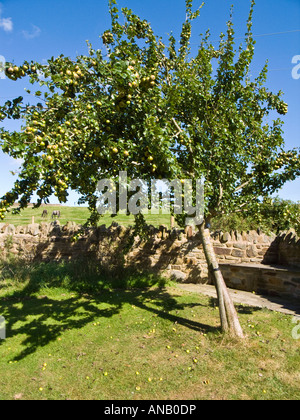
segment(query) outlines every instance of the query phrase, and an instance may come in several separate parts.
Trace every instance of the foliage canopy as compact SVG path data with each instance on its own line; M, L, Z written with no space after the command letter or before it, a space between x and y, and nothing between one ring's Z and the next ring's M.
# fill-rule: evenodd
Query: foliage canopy
M0 119L21 119L23 124L21 131L8 132L3 126L0 130L2 150L10 156L23 159L22 167L13 188L2 199L0 205L0 218L16 200L22 209L30 202L33 192L37 191L39 205L55 193L61 202L66 202L69 187L81 194L81 202L88 202L92 213L91 221L97 221L95 187L100 179L117 177L119 170L126 170L129 177L170 179L205 178L206 217L212 217L218 214L239 211L253 211L260 199L274 193L288 180L292 180L300 175L299 150L285 151L281 117L271 121L271 113L286 114L288 110L281 91L275 95L266 88L267 64L256 78L250 78L250 66L254 55L255 45L252 32L252 19L255 1L251 5L244 42L237 49L232 15L227 25L227 33L221 34L218 48L214 47L210 39L209 30L202 38L196 55L191 55L192 22L199 17L202 6L194 12L192 0L186 0L186 17L178 43L172 34L167 45L154 33L149 22L141 19L128 9L119 10L115 0L109 0L111 27L101 37L106 50L93 48L89 43L89 53L72 59L63 55L50 58L46 64L25 61L20 67L7 62L6 75L13 80L28 77L33 88L27 91L35 98L32 104L25 104L22 96L0 106Z

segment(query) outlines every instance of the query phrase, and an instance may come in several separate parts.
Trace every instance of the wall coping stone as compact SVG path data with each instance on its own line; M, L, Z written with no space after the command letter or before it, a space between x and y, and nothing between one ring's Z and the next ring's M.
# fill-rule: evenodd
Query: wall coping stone
M219 262L220 267L221 266L226 266L237 267L262 270L276 271L287 272L291 272L300 273L300 266L299 268L292 266L288 266L272 265L256 263L237 263L235 264L223 262Z

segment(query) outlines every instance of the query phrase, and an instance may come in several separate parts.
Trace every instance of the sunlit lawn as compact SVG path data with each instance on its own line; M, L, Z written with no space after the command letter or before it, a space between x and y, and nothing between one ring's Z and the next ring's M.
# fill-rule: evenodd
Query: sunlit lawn
M92 279L83 269L83 279L75 268L65 264L42 264L25 268L2 266L2 278L0 282L0 315L5 316L7 328L7 339L0 341L0 399L85 399L175 399L300 399L300 342L292 338L292 330L295 326L290 316L243 306L238 306L240 321L248 338L243 342L232 341L222 336L219 329L219 315L214 300L204 296L183 291L172 283L165 284L163 280L145 276L120 276L117 283L96 273ZM9 276L9 272L14 272L15 276Z

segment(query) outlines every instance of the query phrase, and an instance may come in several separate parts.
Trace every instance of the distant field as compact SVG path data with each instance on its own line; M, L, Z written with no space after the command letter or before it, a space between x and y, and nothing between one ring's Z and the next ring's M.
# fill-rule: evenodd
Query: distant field
M8 214L5 218L3 222L15 225L15 226L26 225L32 223L32 217L34 217L34 223L48 222L52 221L51 217L53 210L60 210L61 214L60 222L62 225L70 221L76 222L78 224L84 224L89 216L89 210L85 207L75 207L48 205L50 206L38 208L40 209L27 208L17 215ZM115 217L105 216L99 220L99 225L111 226L112 222L116 222L124 226L128 226L134 224L134 216L129 216L122 215ZM156 226L163 224L170 227L170 215L147 215L145 218L148 224ZM48 216L42 219L42 213L45 208L48 212Z

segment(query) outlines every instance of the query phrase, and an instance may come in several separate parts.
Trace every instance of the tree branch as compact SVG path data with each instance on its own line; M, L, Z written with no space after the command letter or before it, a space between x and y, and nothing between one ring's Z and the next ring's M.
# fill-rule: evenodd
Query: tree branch
M253 175L249 180L237 187L234 191L234 193L238 192L239 191L249 184L250 182L254 180L255 177Z
M183 131L179 126L174 117L173 116L172 121L177 129L179 131L173 136L175 137L179 137L177 136L183 132Z

